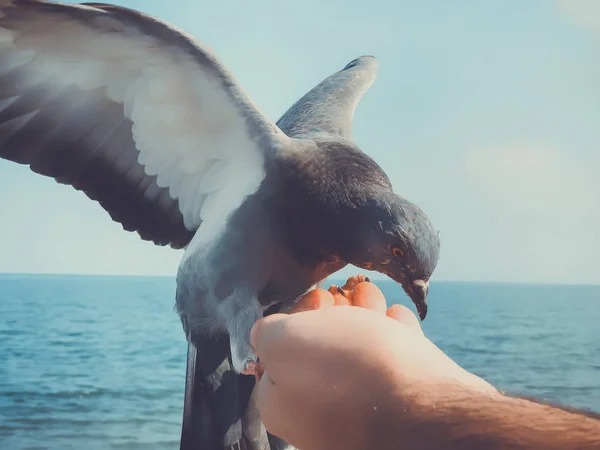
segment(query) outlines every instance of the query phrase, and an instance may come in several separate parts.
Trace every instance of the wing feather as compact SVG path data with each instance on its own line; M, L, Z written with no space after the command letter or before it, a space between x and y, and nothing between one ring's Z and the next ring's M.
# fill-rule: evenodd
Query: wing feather
M115 221L120 222L126 230L137 231L143 239L178 248L186 246L209 212L225 218L257 189L264 178L265 160L283 135L251 102L231 75L209 51L194 39L161 21L129 9L103 4L73 5L31 0L0 0L0 157L30 166L33 171L73 186L101 204ZM202 207L210 199L211 207Z
M355 110L362 97L374 82L378 69L378 62L373 56L362 56L350 62L341 70L328 77L312 89L293 105L277 122L277 126L290 137L302 139L323 136L331 136L340 137L352 140L353 120Z

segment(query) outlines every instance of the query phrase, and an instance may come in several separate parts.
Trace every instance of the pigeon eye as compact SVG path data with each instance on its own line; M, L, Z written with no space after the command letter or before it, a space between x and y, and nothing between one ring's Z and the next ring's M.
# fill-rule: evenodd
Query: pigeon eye
M404 253L399 246L395 245L391 247L391 252L393 256L399 258L404 256Z

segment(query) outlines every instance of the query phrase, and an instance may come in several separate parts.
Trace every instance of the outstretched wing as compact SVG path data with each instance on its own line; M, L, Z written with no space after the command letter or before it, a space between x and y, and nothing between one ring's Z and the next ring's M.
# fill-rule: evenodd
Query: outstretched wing
M378 68L377 59L371 56L362 56L349 63L346 67L327 78L311 90L291 107L277 122L277 126L290 137L297 138L309 138L321 135L333 135L352 140L353 120L354 112L360 100L375 80Z
M211 53L191 37L156 19L125 8L102 4L70 5L34 0L0 0L0 157L30 166L34 171L73 186L101 204L114 220L121 223L126 230L137 231L143 239L178 248L186 246L198 226L208 218L220 221L243 202L244 198L257 190L264 177L264 160L271 147L271 137L281 132L258 111L229 73Z

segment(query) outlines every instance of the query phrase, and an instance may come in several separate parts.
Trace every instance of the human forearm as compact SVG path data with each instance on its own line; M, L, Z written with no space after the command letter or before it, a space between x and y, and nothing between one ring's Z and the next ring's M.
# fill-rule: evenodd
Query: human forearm
M416 317L407 309L399 311L397 322L361 308L341 307L266 318L254 329L253 343L265 368L264 376L259 380L258 401L262 420L269 431L303 450L490 450L503 449L526 450L569 450L573 449L600 450L600 417L591 413L572 411L502 395L491 385L460 367L423 335Z
M404 398L398 405L413 405L401 407L381 421L381 427L374 437L378 442L372 447L381 450L459 449L548 449L600 449L600 416L582 411L572 411L519 398L515 398L496 393L475 392L455 385L438 390L443 394L425 396L417 394L411 399L406 399L406 393L402 394Z

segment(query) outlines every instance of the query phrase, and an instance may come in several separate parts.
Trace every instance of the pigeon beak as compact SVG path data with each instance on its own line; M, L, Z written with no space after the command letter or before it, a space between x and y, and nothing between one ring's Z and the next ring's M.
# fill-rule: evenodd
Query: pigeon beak
M428 309L427 301L427 297L429 285L428 281L420 280L414 280L411 287L412 288L408 289L408 294L411 299L415 305L419 316L422 322L426 318Z

